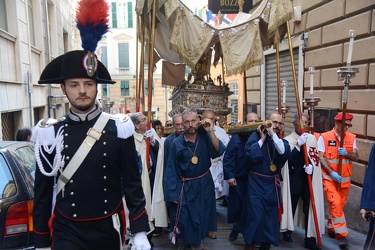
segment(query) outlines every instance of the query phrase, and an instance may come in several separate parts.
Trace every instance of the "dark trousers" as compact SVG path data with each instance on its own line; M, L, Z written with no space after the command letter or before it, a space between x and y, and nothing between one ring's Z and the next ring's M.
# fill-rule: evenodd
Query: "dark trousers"
M52 220L53 234L53 240L52 249L57 250L101 250L105 249L112 250L120 250L120 236L113 226L112 217L97 220L80 222L69 220L59 215L58 215Z
M372 218L369 223L369 229L363 250L374 250L375 248L375 218Z
M303 208L305 227L307 228L308 222L308 216L310 200L309 186L307 184L305 185L304 185L302 189L298 190L300 192L291 192L292 207L292 211L293 217L294 217L297 206L300 197L302 199L303 203ZM305 231L305 238L307 234L307 229Z

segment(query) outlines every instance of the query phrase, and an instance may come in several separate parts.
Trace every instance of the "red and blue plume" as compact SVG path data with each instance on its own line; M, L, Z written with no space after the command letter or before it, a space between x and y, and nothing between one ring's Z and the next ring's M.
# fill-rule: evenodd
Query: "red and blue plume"
M95 52L98 43L102 37L109 29L108 23L109 21L108 14L109 16L109 6L106 0L82 0L78 2L78 6L76 12L76 16L77 28L79 29L82 42L82 48L88 51Z

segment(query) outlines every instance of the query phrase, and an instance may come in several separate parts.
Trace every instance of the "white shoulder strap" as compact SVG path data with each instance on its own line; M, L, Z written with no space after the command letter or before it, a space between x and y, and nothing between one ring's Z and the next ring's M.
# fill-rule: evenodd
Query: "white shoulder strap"
M102 112L100 116L92 128L91 127L87 133L87 136L80 146L77 151L58 179L57 186L57 190L56 194L58 194L72 177L83 161L86 157L97 140L99 140L102 134L102 131L110 118L110 114Z

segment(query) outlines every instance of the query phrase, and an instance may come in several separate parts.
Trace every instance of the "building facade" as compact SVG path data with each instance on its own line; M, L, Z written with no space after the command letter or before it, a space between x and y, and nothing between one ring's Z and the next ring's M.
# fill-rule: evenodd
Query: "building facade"
M71 1L41 0L0 0L0 114L0 140L14 140L17 129L24 126L33 127L41 118L63 116L67 108L67 100L61 93L59 85L39 85L37 82L43 69L51 60L73 48L74 9Z
M356 35L354 42L351 66L360 70L350 81L347 102L347 111L354 114L353 127L348 130L357 135L357 145L359 149L359 161L353 163L352 180L352 185L346 209L350 212L347 219L349 227L363 231L367 230L368 225L359 220L358 216L361 187L366 169L370 150L375 140L375 115L373 106L375 95L375 51L373 47L375 43L375 2L371 0L331 0L327 1L315 0L308 1L294 0L292 5L301 9L301 20L290 20L290 27L299 94L302 107L307 108L302 102L303 98L310 97L310 76L309 67L314 67L313 82L313 96L320 97L321 100L315 110L320 119L315 120L316 126L322 125L320 132L332 129L334 114L342 111L344 95L343 91L344 87L343 81L338 79L337 69L346 66L348 60L349 30L355 30ZM248 102L257 106L263 120L277 108L277 102L275 50L270 49L264 52L264 63L246 71L246 89ZM292 109L286 114L286 134L291 131L291 118L296 112L295 98L289 51L288 40L283 40L280 45L280 59L281 81L287 81L286 96L286 105ZM254 5L261 1L254 0Z
M135 7L136 1L116 0L118 1L108 1L110 5L110 30L99 43L97 53L100 59L108 69L112 77L116 84L112 85L102 85L99 96L107 112L114 114L119 112L124 113L127 111L136 112L136 92L137 72L137 55L139 59L138 62L139 65L141 52L140 44L137 40L137 16L135 12ZM162 84L161 73L161 63L157 63L153 76L152 103L152 119L158 119L164 122L169 119L168 113L171 109L169 100L172 90L171 88ZM148 62L146 56L144 76L145 78L144 86L144 110L142 105L140 111L147 111L148 95Z

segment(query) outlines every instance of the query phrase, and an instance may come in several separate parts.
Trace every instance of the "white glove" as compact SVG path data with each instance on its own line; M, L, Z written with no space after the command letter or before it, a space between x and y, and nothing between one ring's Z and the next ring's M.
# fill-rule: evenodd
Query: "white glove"
M155 142L154 134L152 129L148 130L147 130L144 135L146 138L150 138L150 141L153 145Z
M310 175L311 175L313 171L313 167L310 163L308 166L304 165L305 172Z
M299 145L300 146L304 145L306 142L308 137L308 133L303 133L298 139L297 141Z
M42 248L35 248L35 250L51 250L51 247L44 247Z
M145 232L139 232L135 234L134 239L134 243L136 250L150 250L151 248L151 246L149 242Z

